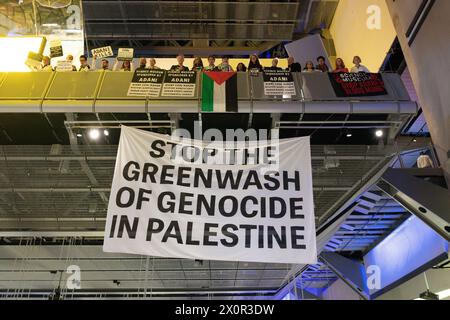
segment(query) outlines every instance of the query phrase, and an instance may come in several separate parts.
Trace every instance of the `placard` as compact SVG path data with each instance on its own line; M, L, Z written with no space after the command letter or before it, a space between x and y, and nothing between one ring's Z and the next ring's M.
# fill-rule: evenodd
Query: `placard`
M287 96L291 97L296 95L296 91L294 82L292 74L288 71L276 70L263 70L264 88L264 94L267 96L282 96L286 97Z
M60 40L51 40L49 44L50 53L50 57L52 58L59 57L63 56L63 51L62 44Z
M167 71L165 75L164 80L161 96L166 97L170 97L191 98L195 96L196 85L197 73L196 71L185 71L181 72L175 71Z
M313 264L317 262L316 239L310 147L309 137L282 140L262 141L240 141L229 144L215 140L213 145L187 138L183 140L142 130L122 126L106 221L103 251L108 252L135 254L173 258L274 263ZM236 157L229 157L231 151ZM255 153L260 155L256 160Z
M57 61L57 65L55 69L56 71L61 72L66 72L73 71L73 65L71 61L59 60L61 61Z
M373 73L329 73L329 78L334 90L337 97L348 97L371 96L387 95L387 92L381 74Z
M135 70L127 95L130 96L138 96L159 97L162 85L164 78L165 71L163 70L137 69L139 70Z
M91 50L92 56L96 59L109 57L113 56L113 52L111 46L105 46L107 47L102 47L93 49Z
M119 48L118 51L117 59L118 61L122 61L129 60L129 61L133 60L134 53L134 49L132 48Z

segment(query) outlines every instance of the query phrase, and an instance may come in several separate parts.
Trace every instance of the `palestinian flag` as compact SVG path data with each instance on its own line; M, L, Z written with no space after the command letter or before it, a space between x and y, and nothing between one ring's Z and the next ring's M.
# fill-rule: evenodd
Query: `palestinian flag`
M202 112L238 112L237 89L237 72L225 72L205 71L202 76Z

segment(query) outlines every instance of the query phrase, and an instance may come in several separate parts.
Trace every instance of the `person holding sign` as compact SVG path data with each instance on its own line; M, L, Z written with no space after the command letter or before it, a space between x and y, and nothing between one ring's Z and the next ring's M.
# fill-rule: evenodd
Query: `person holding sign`
M72 65L72 71L77 71L76 67L73 65L73 55L70 54L66 56L66 61L70 62Z
M185 71L189 71L189 68L183 65L184 61L184 55L182 54L180 54L177 56L177 60L178 64L177 65L173 65L170 69L172 71L176 71L180 72Z
M129 72L134 71L130 60L124 60L121 65L119 70L119 60L116 59L116 61L113 67L113 71L125 71Z
M42 61L39 71L53 71L53 69L50 63L50 57L46 56L44 56L42 60Z

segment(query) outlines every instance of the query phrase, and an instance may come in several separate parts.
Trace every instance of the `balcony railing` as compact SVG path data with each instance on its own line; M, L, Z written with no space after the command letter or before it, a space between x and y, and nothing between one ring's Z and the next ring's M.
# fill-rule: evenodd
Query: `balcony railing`
M23 73L0 73L0 112L6 113L17 112L80 112L173 113L201 113L201 77L197 77L197 87L194 97L181 99L165 97L152 98L146 97L128 97L127 93L133 74L132 72L114 72L95 71L91 72L45 72ZM238 73L238 112L243 113L322 113L361 114L414 114L418 111L416 103L411 101L400 77L396 74L388 73L382 74L387 93L386 95L372 97L342 98L336 96L327 74L323 73L306 74L301 72L293 75L297 95L288 98L278 97L269 97L264 94L264 83L262 74L255 76L248 73Z

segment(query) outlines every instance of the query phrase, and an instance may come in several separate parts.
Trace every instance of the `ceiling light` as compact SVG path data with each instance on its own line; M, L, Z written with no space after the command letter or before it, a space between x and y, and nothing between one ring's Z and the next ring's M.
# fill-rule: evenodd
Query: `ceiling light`
M89 137L94 140L97 140L100 136L100 131L97 129L91 129L89 132Z
M382 130L377 130L375 133L376 137L381 138L383 135L384 134Z
M109 136L109 131L105 129L103 132L105 136Z
M346 136L348 138L352 137L352 133L347 133Z
M77 133L76 136L80 138L82 137L82 134L81 133Z

